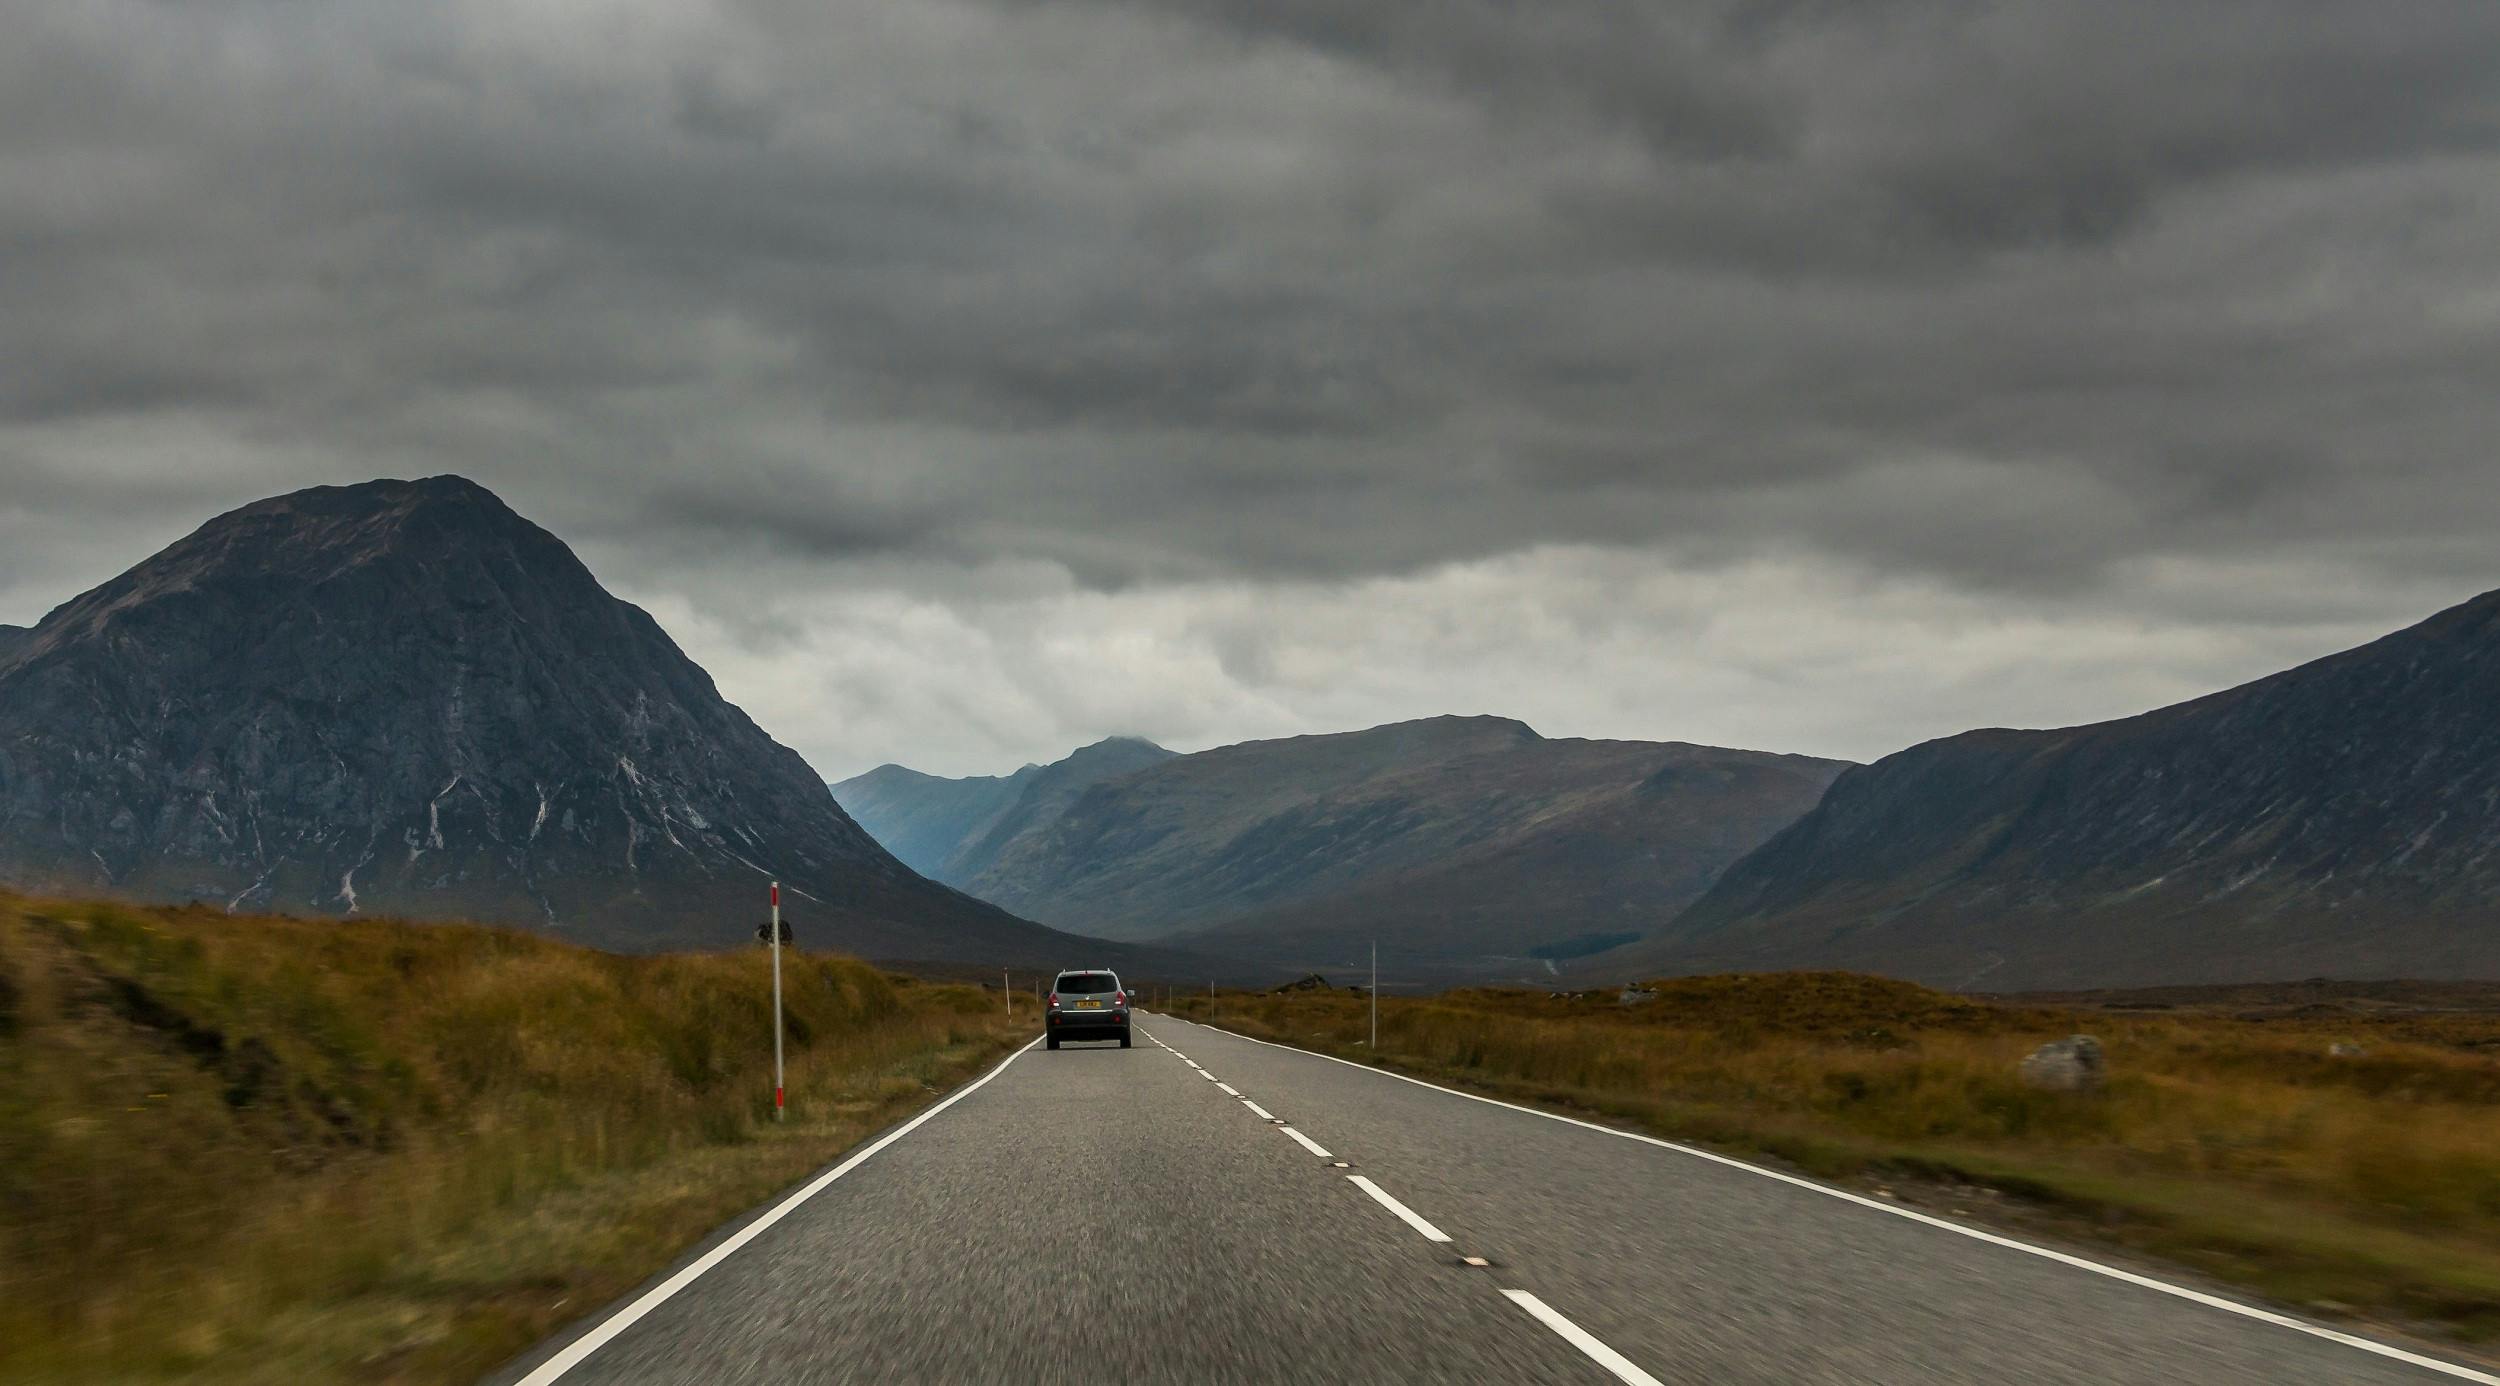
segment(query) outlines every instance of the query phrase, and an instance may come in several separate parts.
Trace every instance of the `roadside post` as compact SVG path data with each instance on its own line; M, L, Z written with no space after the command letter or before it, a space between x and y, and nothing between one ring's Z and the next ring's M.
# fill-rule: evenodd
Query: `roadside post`
M781 928L778 880L771 882L771 910L770 933L772 962L775 1075L775 1121L783 1120L785 1106L782 981L781 972Z
M1005 1007L1006 1020L1012 1025L1013 1019L1012 993L1011 978L1009 972L1003 968L1002 973L1002 1001Z
M1370 984L1368 990L1370 1021L1370 1035L1368 1047L1377 1052L1377 1020L1378 1014L1377 997L1378 985L1377 962L1377 943L1375 938L1371 945L1370 970Z

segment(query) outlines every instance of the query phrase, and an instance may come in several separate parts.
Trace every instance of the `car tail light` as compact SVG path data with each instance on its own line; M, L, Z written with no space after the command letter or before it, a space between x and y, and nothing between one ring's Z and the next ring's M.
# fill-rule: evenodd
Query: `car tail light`
M1048 1004L1052 1007L1057 1007L1060 1003L1060 999L1055 991L1048 995Z
M1128 1005L1128 998L1125 991L1117 991L1114 997L1115 1005L1124 1006Z

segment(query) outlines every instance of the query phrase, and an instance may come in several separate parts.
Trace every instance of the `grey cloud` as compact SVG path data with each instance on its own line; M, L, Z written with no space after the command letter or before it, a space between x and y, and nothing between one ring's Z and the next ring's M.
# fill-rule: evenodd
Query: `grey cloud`
M865 584L917 613L943 608L974 637L1040 573L1070 622L1246 589L1275 599L1197 629L1211 683L1168 712L1171 728L1285 725L1308 592L1393 594L1552 550L1619 552L1703 588L1766 561L2041 614L2274 630L2278 604L2226 591L2251 573L2335 574L2338 629L2493 582L2500 264L2500 12L2486 3L1965 4L1270 3L1128 0L407 5L119 2L12 10L0 86L0 618L24 619L222 505L307 482L459 470L495 487L658 599L692 593L731 646L762 649L831 617L735 610L739 592ZM1039 728L1074 714L1023 694L978 714L1016 759L1053 752Z
M2104 5L1990 6L1955 0L1838 4L1748 0L1704 6L1561 0L1533 6L1393 0L1362 6L1210 0L1106 0L1182 13L1264 39L1308 45L1515 114L1563 113L1634 137L1661 157L1652 184L1582 198L1579 210L1605 234L1631 226L1784 272L1917 265L1925 251L2104 242L2135 223L2164 192L2199 181L2450 150L2487 151L2500 126L2499 15L2472 0L2409 7L2401 16L2337 0L2250 0L2186 7L2149 0ZM1710 204L1682 195L1696 181ZM1749 246L1740 229L1771 237Z

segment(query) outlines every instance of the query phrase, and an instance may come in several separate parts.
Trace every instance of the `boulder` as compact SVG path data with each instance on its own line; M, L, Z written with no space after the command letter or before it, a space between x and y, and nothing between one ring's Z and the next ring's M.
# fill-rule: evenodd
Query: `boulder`
M2102 1047L2095 1037L2087 1035L2073 1035L2064 1040L2044 1044L2023 1060L2019 1066L2022 1079L2028 1086L2042 1090L2090 1092L2100 1090L2105 1080L2106 1067Z

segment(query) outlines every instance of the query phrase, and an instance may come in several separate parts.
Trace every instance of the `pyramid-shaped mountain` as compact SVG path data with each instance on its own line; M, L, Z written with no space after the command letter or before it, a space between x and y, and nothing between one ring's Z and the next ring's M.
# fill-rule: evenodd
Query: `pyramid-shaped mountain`
M613 948L720 946L752 937L775 876L802 942L880 958L1049 963L1102 951L918 877L854 825L803 759L758 729L641 609L609 595L566 545L466 479L442 477L309 489L234 510L27 629L0 628L0 881L162 899L198 898L239 910L458 917L523 924Z

